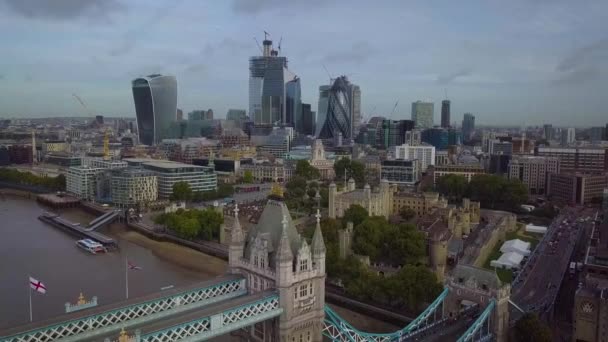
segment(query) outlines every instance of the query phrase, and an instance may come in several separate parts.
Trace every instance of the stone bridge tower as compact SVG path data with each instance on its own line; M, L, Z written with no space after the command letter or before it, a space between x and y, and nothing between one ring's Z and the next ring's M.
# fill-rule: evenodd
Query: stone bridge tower
M284 310L279 318L252 326L243 337L249 341L279 341L283 342L302 341L321 342L324 317L325 279L325 246L320 225L320 215L317 211L317 222L312 241L310 245L298 233L282 197L282 192L275 187L257 225L251 228L245 236L238 221L238 208L235 208L235 223L231 233L231 241L229 247L229 271L246 277L249 292L278 291L280 307Z
M502 284L495 272L488 270L468 265L458 264L451 275L447 280L446 284L449 288L449 292L448 296L445 300L445 309L449 317L457 317L461 309L463 304L479 304L479 308L482 312L488 304L493 299L497 302L493 313L490 317L490 324L497 342L505 342L508 340L509 318L509 312L510 284Z

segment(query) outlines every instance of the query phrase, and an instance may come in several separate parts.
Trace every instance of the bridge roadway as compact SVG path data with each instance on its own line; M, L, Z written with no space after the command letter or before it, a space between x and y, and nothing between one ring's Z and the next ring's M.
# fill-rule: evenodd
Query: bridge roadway
M121 309L127 307L147 302L157 301L162 299L176 296L201 289L211 288L216 285L241 279L243 278L238 275L226 275L220 277L178 288L168 290L144 296L131 298L126 300L71 313L58 316L45 320L38 321L0 331L0 342L16 340L10 336L19 335L37 330L42 328L56 326L66 322L82 320L91 317L100 315ZM128 321L123 321L116 325L118 330L125 325L129 325Z
M167 318L161 318L129 327L129 334L132 335L136 329L139 329L142 337L157 332L202 318L211 316L235 308L245 305L254 303L265 298L277 295L275 291L266 291L250 295L246 295L230 299L216 303L178 313ZM81 341L102 341L106 338L112 340L116 340L121 329L117 325L117 329L113 332L97 336L93 339L88 340L84 339Z

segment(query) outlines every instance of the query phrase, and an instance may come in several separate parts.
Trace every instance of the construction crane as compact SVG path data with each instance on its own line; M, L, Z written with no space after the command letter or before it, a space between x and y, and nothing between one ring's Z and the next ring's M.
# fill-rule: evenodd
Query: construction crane
M77 94L73 93L72 95L77 101L85 110L90 116L94 116L94 113L91 112L89 108L88 108L84 102Z
M256 37L253 37L253 38L257 45L259 49L261 54L263 55L263 50Z
M280 55L281 49L282 37L281 35L278 45L278 51Z
M390 116L389 114L389 119L392 119L392 117L398 105L399 101L397 100L392 110Z
M331 85L332 81L333 78L328 70L325 65L325 64L322 63L322 65L327 74L329 78L329 85Z

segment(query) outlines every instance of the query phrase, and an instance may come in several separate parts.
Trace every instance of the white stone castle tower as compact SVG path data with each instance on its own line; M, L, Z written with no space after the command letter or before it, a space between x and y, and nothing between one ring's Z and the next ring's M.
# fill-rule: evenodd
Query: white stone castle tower
M271 290L278 291L280 307L284 310L278 320L265 322L252 326L246 339L256 341L279 341L283 342L306 341L321 342L324 316L325 276L325 259L326 251L320 225L320 215L317 211L317 222L311 246L298 233L287 208L282 199L282 190L275 186L257 225L251 228L245 236L238 220L238 207L235 207L235 222L230 234L231 238L229 249L229 272L241 274L246 278L250 293Z

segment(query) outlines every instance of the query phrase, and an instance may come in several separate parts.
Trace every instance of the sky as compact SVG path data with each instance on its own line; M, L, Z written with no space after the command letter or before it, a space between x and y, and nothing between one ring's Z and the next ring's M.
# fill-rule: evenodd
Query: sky
M346 75L362 90L362 110L365 117L377 115L389 116L398 100L392 119L410 119L412 101L425 100L435 102L435 124L440 121L441 100L447 95L452 104L452 122L460 123L464 112L474 113L477 124L500 125L540 125L544 123L580 127L605 124L608 120L606 100L608 75L608 0L515 0L427 1L388 0L370 1L348 0L237 0L215 1L189 0L0 0L0 117L83 116L89 114L74 100L72 93L80 96L93 114L134 117L134 107L130 83L134 78L153 73L176 75L178 82L178 107L185 111L213 108L217 117L224 117L228 108L248 108L248 58L260 54L254 36L261 42L267 30L276 44L282 37L281 54L288 57L290 69L301 78L303 101L317 107L318 87L329 82L330 76Z

